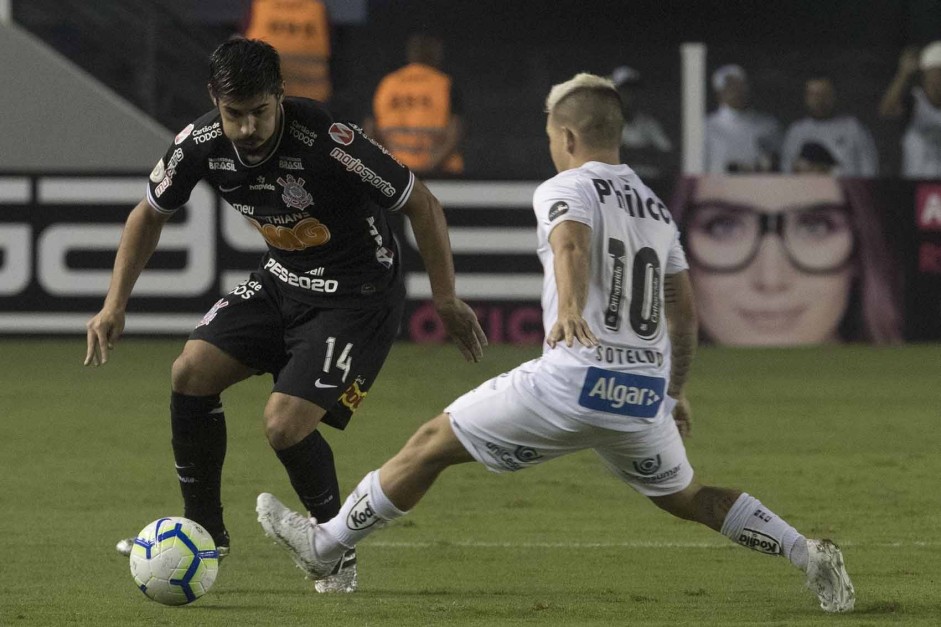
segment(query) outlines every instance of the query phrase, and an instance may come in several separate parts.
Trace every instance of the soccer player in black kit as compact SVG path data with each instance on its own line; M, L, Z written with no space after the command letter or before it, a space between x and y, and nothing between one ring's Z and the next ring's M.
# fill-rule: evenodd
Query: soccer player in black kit
M316 427L322 422L342 430L374 381L398 331L405 297L401 263L385 212L400 211L409 218L429 277L437 313L466 360L478 361L486 339L472 310L455 295L453 266L445 219L440 203L412 173L354 125L335 121L319 102L284 96L278 53L261 40L234 39L221 44L211 55L209 91L215 108L182 130L151 173L146 196L130 213L118 248L111 282L102 310L88 322L86 365L103 365L124 329L126 305L134 284L157 246L163 225L188 199L197 181L206 180L259 231L269 247L256 272L212 307L195 328L172 368L171 425L174 456L184 502L184 515L206 527L225 556L230 546L220 499L221 472L226 450L226 426L220 395L226 388L257 373L272 373L275 385L264 410L266 434L304 507L318 520L328 520L339 511L341 501L332 451ZM330 576L315 582L318 592L350 592L356 589L355 554L350 553ZM118 543L118 552L130 553L132 539Z

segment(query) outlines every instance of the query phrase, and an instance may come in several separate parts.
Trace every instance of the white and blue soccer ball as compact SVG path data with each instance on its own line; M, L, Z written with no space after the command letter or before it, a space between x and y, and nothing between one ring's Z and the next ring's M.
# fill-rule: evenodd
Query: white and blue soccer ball
M205 594L212 586L218 573L218 551L210 534L196 522L182 517L165 517L150 523L136 536L130 555L130 570L135 582L143 593L152 600L168 605L183 605L194 601Z

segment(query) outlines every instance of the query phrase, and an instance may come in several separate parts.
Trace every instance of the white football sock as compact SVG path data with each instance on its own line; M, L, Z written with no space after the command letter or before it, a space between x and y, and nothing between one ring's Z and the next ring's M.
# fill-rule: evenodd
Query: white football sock
M743 492L730 509L722 525L721 533L735 542L754 550L771 555L784 555L796 566L802 570L806 570L807 558L806 538L786 522L763 505L756 499Z
M321 559L328 560L339 559L346 550L353 547L360 541L388 522L407 514L394 506L382 490L379 478L379 470L374 470L365 476L345 501L340 511L335 517L320 526L328 533L315 535L315 550Z

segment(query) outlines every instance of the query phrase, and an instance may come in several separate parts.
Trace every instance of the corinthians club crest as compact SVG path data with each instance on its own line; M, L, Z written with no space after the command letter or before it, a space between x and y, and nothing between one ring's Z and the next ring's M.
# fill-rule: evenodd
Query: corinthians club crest
M277 182L284 187L282 197L287 206L300 210L304 209L313 203L313 196L303 188L305 182L303 178L299 178L295 179L293 175L289 174L282 178L278 177Z

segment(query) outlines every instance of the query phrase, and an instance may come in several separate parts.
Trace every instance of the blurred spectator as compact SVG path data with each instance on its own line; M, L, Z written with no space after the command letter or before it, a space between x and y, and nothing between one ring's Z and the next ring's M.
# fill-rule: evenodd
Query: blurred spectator
M935 41L924 48L919 56L917 49L911 48L904 50L900 58L897 72L882 98L880 105L880 115L889 118L898 118L907 114L909 121L902 139L902 176L906 178L941 178L941 41ZM912 86L921 70L920 84Z
M245 36L251 39L261 39L272 45L280 55L286 95L305 97L327 103L333 95L329 65L331 54L330 27L327 9L321 0L253 0Z
M444 47L440 38L419 32L410 36L406 45L407 65L387 75L381 81L373 98L373 115L364 121L364 130L389 149L396 158L419 175L462 174L464 163L458 148L463 136L462 114L462 100L459 90L450 76L442 71Z
M782 151L781 170L785 172L799 171L795 164L801 156L806 165L828 166L824 169L803 170L829 173L839 176L862 177L875 177L878 173L878 155L872 135L855 117L848 115L836 115L836 92L832 80L825 76L816 76L806 81L805 86L804 100L808 116L791 124L785 135ZM814 146L806 156L802 151L809 145Z
M642 88L642 78L638 71L628 66L619 66L612 71L611 78L619 93L622 101L622 111L625 121L621 136L621 159L643 178L658 178L664 176L670 168L664 157L672 153L673 145L658 120L638 107L637 94Z
M712 83L720 108L707 117L705 131L705 170L711 173L772 171L777 169L781 140L781 130L779 122L772 116L749 109L749 87L745 71L739 65L724 65L716 70L712 77Z
M837 161L831 152L824 146L817 142L807 142L802 145L797 157L793 159L790 170L796 173L836 174Z

